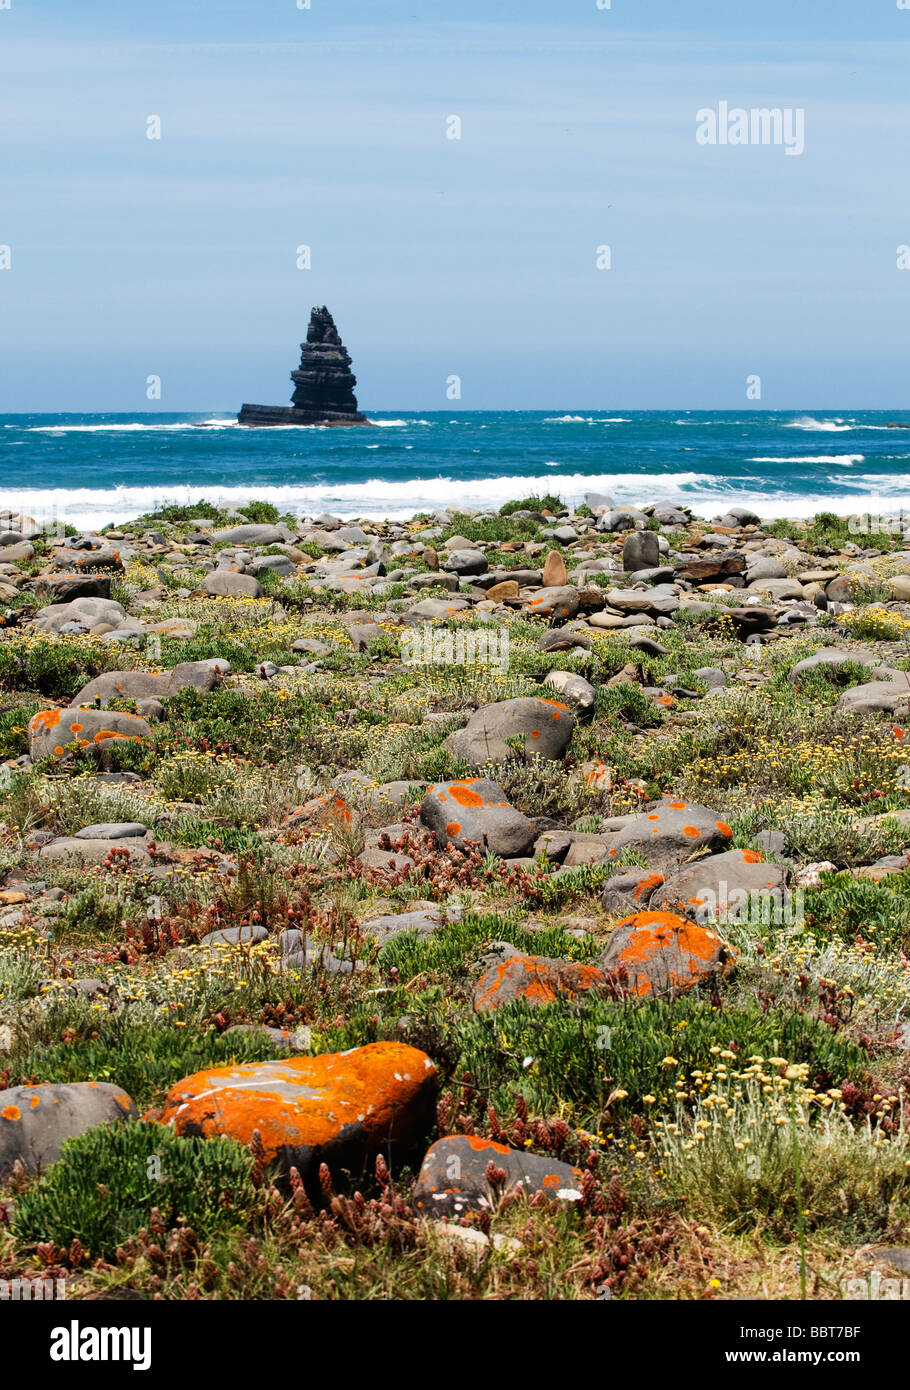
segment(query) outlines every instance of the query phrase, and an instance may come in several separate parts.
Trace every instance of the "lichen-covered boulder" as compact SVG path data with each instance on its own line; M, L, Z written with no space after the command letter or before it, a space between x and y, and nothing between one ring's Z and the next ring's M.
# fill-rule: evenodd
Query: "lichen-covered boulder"
M635 914L617 925L597 963L601 970L613 974L624 968L630 990L637 995L652 997L672 995L685 991L712 976L719 977L729 973L734 959L732 949L712 930L667 911L648 911Z
M530 1195L539 1192L552 1199L572 1202L581 1200L582 1173L579 1169L549 1157L528 1153L473 1135L450 1135L434 1143L425 1155L414 1191L414 1207L423 1217L457 1217L491 1210L502 1195L522 1191ZM498 1179L495 1186L490 1181L490 1175ZM499 1172L490 1173L490 1164Z
M612 874L604 887L601 900L603 908L609 912L636 912L648 905L652 895L664 882L664 876L656 871L642 869L625 871Z
M27 1172L40 1172L58 1159L64 1141L101 1124L136 1119L137 1111L132 1099L117 1085L91 1081L58 1085L46 1084L18 1086L0 1092L0 1181L6 1181L18 1159Z
M571 997L583 993L605 982L603 971L592 965L561 959L526 955L517 951L505 959L495 963L482 975L475 988L474 1007L478 1013L494 1010L515 999L522 999L531 1004L549 1004L561 995Z
M681 798L666 797L648 810L633 817L615 834L603 860L605 864L613 863L624 848L642 855L648 865L665 870L667 866L677 866L697 850L722 850L727 848L732 837L732 830L714 811Z
M566 704L539 697L519 697L482 706L472 715L466 726L449 736L444 745L453 756L464 759L473 767L481 767L489 762L498 763L514 758L523 751L525 756L537 755L546 759L558 759L562 757L574 730L574 718ZM510 746L509 740L520 740L520 748Z
M745 910L757 894L760 902L762 894L770 905L784 906L787 872L782 866L765 862L763 855L755 850L732 849L722 853L701 858L671 874L649 899L650 908L684 913L700 922L723 920Z
M435 1120L436 1066L424 1052L397 1042L378 1042L345 1052L309 1057L296 1057L203 1070L177 1083L168 1094L160 1120L182 1134L206 1137L225 1135L247 1145L258 1130L266 1160L284 1169L295 1166L312 1192L322 1162L334 1172L359 1170L372 1153L412 1149L426 1134Z
M33 760L51 756L61 758L69 747L101 745L111 740L151 740L151 728L145 720L135 715L119 712L71 707L66 709L49 709L37 712L28 723L29 753Z
M352 809L343 795L337 792L332 792L312 799L290 812L282 821L282 828L297 828L312 831L324 831L349 828L359 821L359 817Z
M550 619L556 618L562 620L574 618L579 609L580 601L577 587L566 585L557 585L542 588L530 594L524 605L524 611L529 616Z
M480 842L488 850L503 857L517 857L527 854L535 838L534 827L529 819L510 805L502 788L490 779L468 778L462 780L436 784L429 787L421 807L420 818L422 824L435 833L437 844L442 847L449 843L462 850L468 842Z

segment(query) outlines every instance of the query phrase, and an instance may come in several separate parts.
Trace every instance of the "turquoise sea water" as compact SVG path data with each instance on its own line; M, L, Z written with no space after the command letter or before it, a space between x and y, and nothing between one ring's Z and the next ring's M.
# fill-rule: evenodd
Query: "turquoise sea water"
M910 427L910 412L642 412L611 410L570 412L447 412L374 415L375 428L240 428L231 417L200 414L0 416L0 505L43 518L57 516L82 528L123 521L164 502L206 499L236 504L256 496L303 515L328 510L340 515L404 517L445 505L493 507L518 496L548 491L577 504L589 490L608 494L618 502L678 501L709 517L736 501L752 505L764 517L812 515L815 511L910 510Z

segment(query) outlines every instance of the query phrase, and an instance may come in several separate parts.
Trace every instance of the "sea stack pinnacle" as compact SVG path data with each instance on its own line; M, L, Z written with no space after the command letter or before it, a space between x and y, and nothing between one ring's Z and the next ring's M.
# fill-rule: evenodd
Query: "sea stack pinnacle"
M301 345L301 360L298 369L290 374L295 386L291 406L284 407L243 404L237 421L242 425L259 426L297 424L304 425L366 425L370 423L358 410L354 390L356 378L350 369L351 362L328 308L313 307L306 342Z

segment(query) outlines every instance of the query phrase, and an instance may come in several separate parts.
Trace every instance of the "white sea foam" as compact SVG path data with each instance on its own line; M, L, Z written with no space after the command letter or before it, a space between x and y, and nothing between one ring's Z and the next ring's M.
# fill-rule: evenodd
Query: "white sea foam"
M795 456L779 457L763 456L751 458L749 462L760 463L782 463L786 464L803 463L838 464L851 467L854 463L864 461L865 456L861 454L852 454L841 456L824 455L820 456Z
M839 417L831 420L820 420L810 416L804 416L794 421L784 423L783 428L800 429L811 431L836 432L851 431L855 426Z
M87 424L60 424L24 427L28 433L64 434L75 433L152 433L166 431L174 432L194 430L251 429L265 428L276 430L323 429L327 426L290 424L264 427L241 426L236 418L211 418L202 421L160 422L136 421L110 422ZM420 418L407 419L382 419L369 421L372 425L380 428L403 427L418 425L432 427L433 422ZM6 425L5 428L23 428L16 425Z
M4 489L0 495L0 506L36 517L41 522L59 519L83 529L125 522L168 503L191 504L202 498L225 507L237 506L254 498L271 502L281 510L308 517L327 510L341 516L401 519L442 507L497 508L505 502L535 494L554 493L572 507L581 503L588 492L607 493L620 503L663 502L684 503L700 516L721 516L734 502L752 507L764 518L810 516L822 508L844 515L887 507L910 509L907 473L897 473L871 480L867 491L860 490L865 478L855 477L850 494L794 496L783 488L773 492L756 489L754 476L727 476L723 481L709 474L691 472L663 473L634 472L595 475L549 472L542 476L509 476L462 480L441 476L393 482L380 478L354 483L300 483L272 486L254 483L228 487L195 482L182 485L137 486L91 489Z
M601 424L626 423L630 422L630 417L590 417L567 414L557 417L545 417L542 423L576 423Z

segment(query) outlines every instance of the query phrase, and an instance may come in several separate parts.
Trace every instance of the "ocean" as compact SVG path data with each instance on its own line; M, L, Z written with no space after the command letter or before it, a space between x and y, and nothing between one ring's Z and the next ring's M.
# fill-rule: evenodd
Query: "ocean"
M378 413L370 416L377 428L243 428L226 414L0 415L0 507L86 529L123 522L167 502L210 501L236 505L253 498L271 501L284 513L403 518L443 506L490 508L529 494L554 493L570 505L581 503L586 492L606 493L619 503L678 502L709 518L736 502L752 506L763 518L810 516L821 509L840 513L910 510L910 412L650 412L604 411Z

